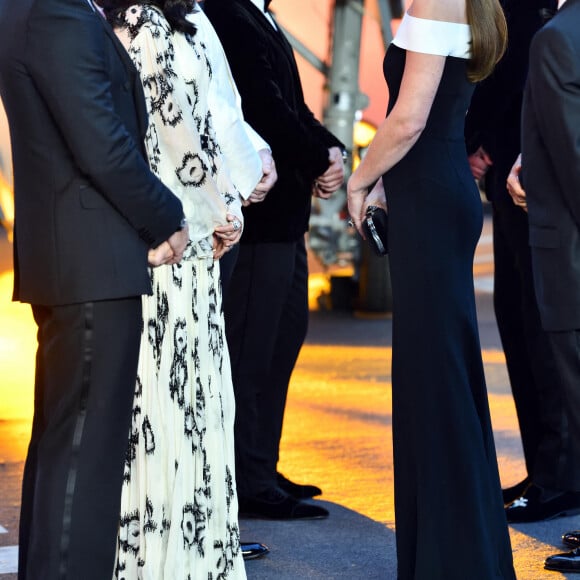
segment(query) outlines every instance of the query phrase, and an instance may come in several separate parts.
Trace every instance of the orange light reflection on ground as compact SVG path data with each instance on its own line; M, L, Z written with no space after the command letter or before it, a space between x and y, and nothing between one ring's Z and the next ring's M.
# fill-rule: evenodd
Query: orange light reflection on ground
M33 409L33 390L36 343L36 328L29 305L11 302L13 276L11 271L0 275L0 420L21 419L31 421Z
M322 499L340 504L394 528L393 479L391 417L392 392L390 375L391 347L324 346L307 344L301 352L297 367L293 375L287 405L281 451L280 470L298 480L316 482L326 491ZM513 430L515 409L511 395L489 393L494 428L501 431ZM483 355L487 375L494 379L496 374L505 372L505 360L502 351L486 350ZM521 458L505 454L499 458L502 472L511 478L521 470Z

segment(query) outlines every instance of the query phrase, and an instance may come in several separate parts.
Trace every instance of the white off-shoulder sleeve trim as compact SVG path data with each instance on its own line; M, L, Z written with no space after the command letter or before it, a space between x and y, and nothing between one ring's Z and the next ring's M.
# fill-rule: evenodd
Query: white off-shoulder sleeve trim
M433 20L415 17L409 14L405 13L393 42L397 46L403 49L423 53L444 56L451 56L461 58L470 58L470 50L471 32L469 24Z

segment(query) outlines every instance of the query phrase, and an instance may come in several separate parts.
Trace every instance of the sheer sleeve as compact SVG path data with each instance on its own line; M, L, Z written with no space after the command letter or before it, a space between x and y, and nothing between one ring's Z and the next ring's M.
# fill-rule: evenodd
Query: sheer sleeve
M241 106L241 99L231 72L221 42L207 17L201 10L192 16L199 30L203 30L208 54L211 61L212 75L208 97L209 110L216 112L213 116L214 127L230 178L245 199L249 197L262 176L261 158L256 151L270 146L245 122Z
M176 40L163 16L151 7L141 8L130 8L127 15L130 36L129 53L139 71L143 84L149 117L149 125L145 140L146 148L151 170L181 199L189 225L191 242L196 242L212 234L215 226L225 224L229 204L239 207L239 195L231 183L219 184L219 175L212 177L211 163L204 149L199 128L192 113L193 96L179 72L176 60Z

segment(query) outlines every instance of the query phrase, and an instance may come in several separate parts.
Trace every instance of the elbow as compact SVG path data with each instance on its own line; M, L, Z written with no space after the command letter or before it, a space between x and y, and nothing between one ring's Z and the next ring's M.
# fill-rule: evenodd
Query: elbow
M403 120L400 124L400 128L402 140L412 144L416 142L422 133L425 128L426 124L426 119L414 117Z

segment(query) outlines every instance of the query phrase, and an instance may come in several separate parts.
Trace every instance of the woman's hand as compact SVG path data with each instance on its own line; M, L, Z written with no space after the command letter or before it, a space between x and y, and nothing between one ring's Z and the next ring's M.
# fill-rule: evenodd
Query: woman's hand
M365 214L368 207L372 205L380 207L387 211L387 207L386 196L383 184L382 177L376 183L366 198L363 208L363 215Z
M214 230L214 256L217 260L228 251L237 243L239 242L243 231L243 220L233 214L227 214L226 219L227 217L228 224L221 226L217 226Z
M361 226L362 219L364 214L363 209L365 206L365 201L368 194L368 187L360 187L357 183L357 176L355 171L347 182L347 205L352 225L356 228L360 235L364 238L364 235Z
M377 206L382 208L387 211L386 195L384 189L382 177L376 183L371 191L367 195L366 190L362 190L366 195L357 194L357 190L353 190L353 194L351 198L350 179L348 186L348 206L351 217L352 224L364 239L366 239L361 224L368 207L371 206ZM353 211L358 215L358 223L354 218Z
M234 246L226 246L224 240L219 237L214 233L213 236L213 259L218 260Z

